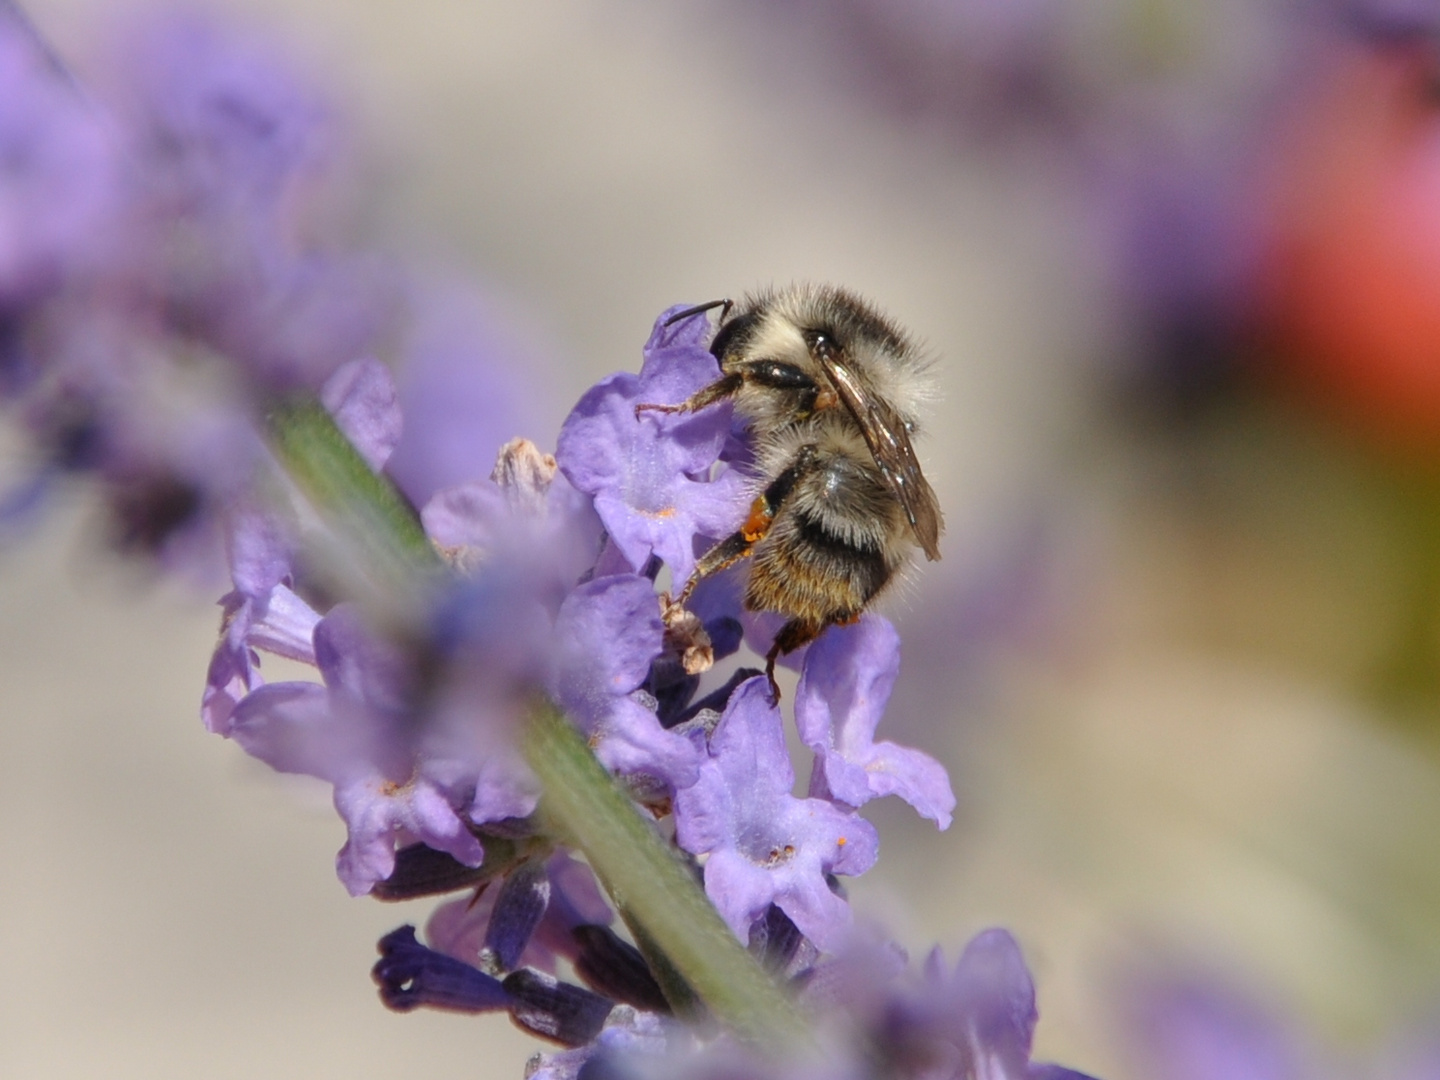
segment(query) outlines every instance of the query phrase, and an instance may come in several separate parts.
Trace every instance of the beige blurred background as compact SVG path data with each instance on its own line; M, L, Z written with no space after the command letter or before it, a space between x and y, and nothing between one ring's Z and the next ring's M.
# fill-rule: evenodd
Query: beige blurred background
M1112 993L1131 964L1161 956L1226 970L1320 1038L1359 1054L1440 994L1440 779L1428 703L1391 710L1365 688L1404 621L1413 578L1400 511L1362 458L1334 445L1313 418L1236 404L1182 433L1119 420L1108 395L1110 359L1132 346L1099 279L1078 256L1086 226L1056 194L1045 156L989 155L784 71L769 79L735 58L756 25L702 8L615 2L235 1L222 9L289 42L350 110L362 169L352 192L359 243L473 276L549 358L536 441L549 442L570 404L597 376L635 364L652 319L662 308L798 279L840 281L876 299L933 347L943 398L922 453L947 515L946 557L888 606L908 645L891 731L946 760L961 800L956 825L941 836L881 806L882 862L853 889L858 910L889 925L916 954L1000 922L1017 931L1037 978L1041 1013L1037 1054L1113 1080L1141 1080L1119 1043ZM367 978L377 936L429 910L349 899L332 874L343 831L322 790L282 783L199 726L197 703L219 615L203 595L108 566L81 503L0 557L0 807L0 1075L7 1078L433 1075L516 1077L537 1045L501 1020L387 1013ZM81 73L112 1L33 0L33 20Z

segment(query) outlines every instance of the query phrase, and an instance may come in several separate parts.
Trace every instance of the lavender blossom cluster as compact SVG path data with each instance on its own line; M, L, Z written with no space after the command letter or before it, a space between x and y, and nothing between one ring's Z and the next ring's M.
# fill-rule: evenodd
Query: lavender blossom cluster
M719 574L693 594L690 621L666 621L662 586L686 579L698 555L740 523L750 496L744 436L723 404L695 414L636 414L639 403L677 403L719 376L705 317L656 320L639 374L616 374L586 392L560 430L553 457L523 438L501 446L493 471L431 495L416 514L432 564L400 580L367 580L361 541L325 513L274 446L273 413L295 397L319 402L355 457L379 479L406 439L399 396L388 369L373 356L391 299L366 261L324 253L306 234L305 195L332 147L328 109L267 56L194 21L157 22L134 38L118 105L103 109L62 71L10 8L0 11L0 392L37 447L35 469L0 510L15 521L63 474L88 474L110 505L117 547L174 561L218 537L232 580L202 700L203 723L275 769L326 781L348 834L336 871L350 893L394 900L462 892L432 914L423 945L409 926L384 937L374 975L387 1005L501 1013L566 1049L531 1065L535 1077L776 1074L1074 1079L1081 1074L1030 1063L1035 991L1014 939L997 929L975 937L952 970L936 951L915 975L897 946L857 927L838 879L866 872L877 859L877 832L857 811L872 798L895 794L944 829L955 803L944 768L926 754L875 737L899 668L899 635L877 614L831 630L801 654L792 716L812 761L808 792L798 798L781 712L761 672L702 673L747 645L763 656L777 621L742 610L737 579ZM597 875L544 816L544 790L520 743L538 702L560 710L696 876L724 924L824 1031L823 1049L780 1063L718 1030L634 925L623 936ZM312 667L314 678L266 682L262 654Z
M587 867L569 854L535 814L542 790L514 743L535 694L554 700L585 735L596 756L654 817L671 821L674 844L693 859L707 894L738 939L815 1000L843 999L856 929L836 878L861 874L875 863L878 837L856 809L874 797L896 794L944 828L955 802L944 769L928 755L874 737L899 668L899 635L878 614L830 631L804 653L794 707L798 734L815 757L808 794L798 798L781 716L763 673L742 667L707 694L684 654L691 643L666 632L656 578L688 575L696 555L741 521L747 502L743 472L724 463L739 447L727 407L690 415L636 417L636 404L679 401L719 375L703 317L667 325L674 308L655 323L639 375L614 374L584 395L561 429L555 458L518 439L503 447L491 477L435 494L419 516L448 567L419 627L397 642L352 602L321 609L304 599L296 536L279 515L261 510L244 516L231 541L235 587L224 599L225 629L211 665L203 708L206 723L276 769L327 780L350 834L336 864L349 891L396 899L461 889L474 893L435 912L422 945L408 926L383 939L376 977L390 1006L508 1012L524 1027L578 1050L542 1067L569 1076L592 1055L637 1040L652 1053L672 1053L682 1030L662 1021L672 1008L643 955L610 928L615 918ZM989 983L1014 1015L996 1039L1013 1043L1006 1060L1024 1063L1034 996L1013 939L998 931L978 940L955 975L931 965L930 983L988 1001L971 983ZM383 367L362 363L343 367L321 394L363 457L379 470L398 441L402 422ZM705 584L692 605L717 660L738 652L747 634L762 654L775 625L741 610L736 581L723 579ZM314 665L320 680L265 683L260 672L261 651ZM865 982L903 967L891 950L871 948ZM984 1001L955 1011L955 1039ZM589 988L556 981L562 959Z
M668 325L673 309L655 322L639 375L614 374L584 395L562 427L553 459L523 439L504 446L491 477L437 493L420 513L427 534L447 561L446 583L431 596L423 629L398 643L349 602L321 611L298 593L294 538L273 514L253 514L234 538L235 589L224 599L227 626L212 663L204 704L206 723L277 769L326 779L350 834L336 865L348 890L393 899L464 890L430 917L423 945L410 925L382 938L375 977L389 1006L508 1013L520 1026L571 1049L533 1063L534 1077L780 1074L748 1048L681 1021L649 957L621 936L593 873L550 834L536 810L543 792L513 740L536 693L555 701L584 733L596 756L671 833L729 928L835 1035L815 1075L1079 1077L1062 1068L1029 1064L1035 994L1015 940L999 929L974 938L953 971L934 953L918 976L907 975L899 947L857 931L837 878L861 874L876 862L877 834L856 809L876 796L897 795L944 828L955 803L943 768L927 755L874 737L899 669L899 635L878 614L830 631L804 653L794 705L795 727L814 760L807 797L798 798L780 710L762 673L741 667L708 694L684 657L690 643L666 632L656 577L689 574L696 554L739 523L747 504L743 471L725 465L739 440L726 407L691 415L636 417L636 404L679 401L718 376L703 317ZM372 466L381 469L401 430L393 396L379 391L385 370L373 365L336 376L350 392L324 391L338 422ZM700 589L693 606L717 659L735 653L747 637L762 655L775 628L741 610L735 581L719 580ZM263 683L259 651L314 664L321 681Z

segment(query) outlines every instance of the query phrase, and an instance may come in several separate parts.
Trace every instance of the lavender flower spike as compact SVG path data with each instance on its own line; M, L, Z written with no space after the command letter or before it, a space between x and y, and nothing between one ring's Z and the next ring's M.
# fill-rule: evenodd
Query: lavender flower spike
M795 778L785 745L780 712L770 701L768 681L761 675L738 687L710 741L709 755L694 786L677 793L674 805L679 845L695 854L709 854L705 867L705 890L737 937L747 941L752 923L774 902L821 950L835 946L850 922L849 907L826 883L829 873L857 875L871 867L877 855L878 838L871 824L820 799L796 799L790 794Z
M942 829L948 828L956 801L943 766L927 754L886 741L877 743L872 740L899 671L899 636L886 618L868 613L855 625L833 627L811 646L804 663L795 704L796 725L802 741L817 754L809 793L857 807L875 797L898 795Z

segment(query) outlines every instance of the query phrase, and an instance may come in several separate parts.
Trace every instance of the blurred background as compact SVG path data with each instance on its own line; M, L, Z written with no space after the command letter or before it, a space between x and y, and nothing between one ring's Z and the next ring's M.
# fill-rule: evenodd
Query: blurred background
M999 922L1019 936L1039 985L1038 1055L1114 1080L1164 1076L1135 1032L1136 987L1173 977L1224 987L1341 1075L1399 1076L1369 1069L1440 1007L1440 19L1417 4L1150 0L686 0L662 6L626 1L235 0L212 9L246 33L273 39L343 114L351 166L326 207L335 235L430 274L451 318L516 359L502 389L454 406L495 442L522 432L545 446L589 383L637 362L659 310L797 280L838 281L872 298L929 345L941 391L920 453L948 517L944 553L883 606L905 638L905 666L886 722L889 735L946 761L960 800L955 826L942 835L881 804L882 862L852 890L858 911L888 925L915 956ZM301 785L277 799L275 777L202 729L196 713L222 590L160 580L109 558L81 493L0 553L0 808L0 1077L349 1077L361 1072L517 1077L536 1044L503 1021L383 1011L367 976L376 936L429 910L348 899L332 872L344 831L324 792ZM99 71L114 0L31 0L30 18L82 82Z

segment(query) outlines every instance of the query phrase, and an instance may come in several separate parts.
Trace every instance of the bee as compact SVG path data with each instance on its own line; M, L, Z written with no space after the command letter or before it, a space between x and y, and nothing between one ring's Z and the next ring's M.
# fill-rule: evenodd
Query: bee
M864 300L838 287L802 285L753 295L737 305L723 300L677 313L671 323L722 308L710 350L720 364L721 378L678 404L640 404L635 412L690 413L729 399L748 431L753 455L754 498L744 524L703 556L670 609L683 612L685 602L702 579L748 558L750 565L744 595L745 608L787 616L765 659L773 700L780 699L773 672L777 658L813 641L831 625L852 623L897 576L912 542L937 561L944 518L912 448L917 407L928 390L927 364L908 336Z

